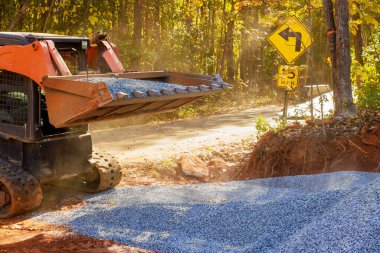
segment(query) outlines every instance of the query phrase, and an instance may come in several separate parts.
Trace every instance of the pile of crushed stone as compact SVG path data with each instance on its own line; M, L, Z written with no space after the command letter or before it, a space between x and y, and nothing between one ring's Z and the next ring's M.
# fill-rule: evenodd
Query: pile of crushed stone
M95 77L91 77L87 78L79 79L78 81L98 83L104 82L107 86L113 96L116 97L119 92L123 93L128 94L128 97L133 98L134 96L134 92L138 92L145 93L148 91L155 91L159 92L166 89L170 93L175 94L175 89L186 89L186 86L155 81L144 80L125 78L115 78ZM142 96L147 96L147 93Z
M380 110L366 110L358 116L346 119L340 118L335 118L323 120L307 121L307 125L303 126L299 124L291 125L276 132L271 131L264 135L258 142L254 148L252 155L248 163L239 172L237 178L242 179L248 179L272 177L321 173L348 170L375 172L380 172Z
M64 225L81 234L112 240L116 242L142 248L166 252L380 252L380 173L354 172L337 172L314 175L284 177L222 183L169 186L148 186L120 187L86 198L86 205L66 211L57 211L43 214L33 219Z

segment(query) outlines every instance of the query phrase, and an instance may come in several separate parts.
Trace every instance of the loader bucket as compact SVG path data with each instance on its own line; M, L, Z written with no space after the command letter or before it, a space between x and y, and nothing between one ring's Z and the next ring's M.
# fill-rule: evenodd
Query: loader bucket
M48 77L41 83L44 88L50 124L58 128L84 124L92 122L123 118L134 115L170 111L191 102L203 96L218 92L229 86L217 75L212 76L175 73L171 72L129 72L131 73L113 74L107 74L72 76Z

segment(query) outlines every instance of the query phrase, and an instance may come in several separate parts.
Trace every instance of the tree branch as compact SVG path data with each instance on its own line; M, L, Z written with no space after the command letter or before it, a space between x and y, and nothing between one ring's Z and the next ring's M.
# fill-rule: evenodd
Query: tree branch
M15 17L12 22L8 28L8 31L12 31L24 14L26 9L28 6L30 2L30 0L24 0L24 1L21 7L17 13Z

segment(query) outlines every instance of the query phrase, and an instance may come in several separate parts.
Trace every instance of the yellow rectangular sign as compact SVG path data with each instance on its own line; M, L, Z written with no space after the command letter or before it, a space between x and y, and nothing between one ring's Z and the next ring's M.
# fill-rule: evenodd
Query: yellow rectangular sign
M299 68L296 66L281 65L279 66L278 77L278 87L287 88L294 88L298 86Z

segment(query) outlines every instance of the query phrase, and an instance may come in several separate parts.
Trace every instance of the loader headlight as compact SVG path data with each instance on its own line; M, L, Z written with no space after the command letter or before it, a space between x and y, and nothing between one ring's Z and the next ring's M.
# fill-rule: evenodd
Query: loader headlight
M88 47L88 41L84 40L85 41L81 41L82 49L87 49Z

